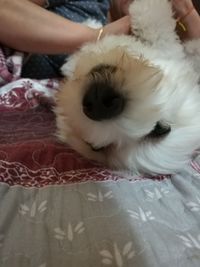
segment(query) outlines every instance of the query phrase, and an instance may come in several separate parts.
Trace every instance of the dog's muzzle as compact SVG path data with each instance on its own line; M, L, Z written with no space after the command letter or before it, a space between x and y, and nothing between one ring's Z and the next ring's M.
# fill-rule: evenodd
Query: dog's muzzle
M106 83L102 82L93 82L89 87L86 92L84 96L82 104L83 106L83 111L87 117L88 117L93 120L98 121L111 119L116 117L122 113L124 109L125 105L125 98L110 85Z

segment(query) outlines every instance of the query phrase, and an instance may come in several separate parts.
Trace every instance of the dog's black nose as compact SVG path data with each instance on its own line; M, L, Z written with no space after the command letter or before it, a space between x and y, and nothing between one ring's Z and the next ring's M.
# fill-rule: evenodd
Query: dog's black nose
M93 120L98 121L109 119L111 119L121 114L124 108L125 104L125 98L112 87L111 85L103 83L94 83L92 84L91 84L86 93L83 99L83 110L86 116Z

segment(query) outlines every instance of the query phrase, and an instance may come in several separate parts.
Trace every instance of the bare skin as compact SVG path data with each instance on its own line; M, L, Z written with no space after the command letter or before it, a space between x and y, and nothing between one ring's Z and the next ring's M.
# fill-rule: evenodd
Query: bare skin
M182 28L179 26L177 28L178 33L183 40L186 39L196 39L200 38L200 17L197 11L194 7L192 0L171 0L175 12L175 16L177 19L180 18L186 29L185 33ZM116 19L124 15L128 15L128 8L131 2L135 1L133 0L112 0L111 3L111 10L110 8L111 16L112 18Z
M129 6L133 0L111 0L110 10L111 20L116 20L124 16L124 15L128 15L129 11L128 13Z
M96 41L99 31L63 18L43 8L46 0L0 0L0 30L1 34L0 38L0 42L13 48L25 52L51 54L68 53L73 53L85 43L91 41ZM171 0L177 17L183 17L182 22L186 27L187 31L183 32L180 28L179 31L180 36L184 39L195 39L200 38L200 18L196 10L194 9L185 17L184 17L187 12L193 8L192 0ZM109 34L130 34L130 20L128 15L128 7L132 0L113 0L111 6L111 15L113 22L106 25L102 36Z
M30 1L26 0L0 0L0 33L1 31L0 42L1 42L15 49L27 52L36 53L45 53L49 54L66 53L71 53L77 50L83 44L89 41L96 41L99 31L100 30L93 29L81 24L75 23L51 12L43 8L44 1L40 0L34 0ZM129 16L124 17L107 25L104 28L104 34L128 34L130 30L130 23Z
M196 39L200 38L200 17L198 13L195 9L193 4L191 0L172 0L173 7L176 14L176 17L179 18L186 28L186 29L185 33L182 29L179 28L178 31L182 39Z

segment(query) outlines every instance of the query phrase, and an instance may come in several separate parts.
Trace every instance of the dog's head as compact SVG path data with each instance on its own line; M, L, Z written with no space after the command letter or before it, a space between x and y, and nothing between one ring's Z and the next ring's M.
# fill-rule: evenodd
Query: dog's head
M158 140L165 137L170 131L170 126L163 121L162 112L162 104L159 95L160 85L163 79L163 75L159 68L153 65L142 57L130 55L124 48L115 48L109 51L101 51L100 55L94 52L79 52L76 56L76 63L71 77L63 82L63 86L58 94L57 99L58 128L61 139L70 143L77 150L85 155L95 159L94 152L103 156L105 160L114 165L126 166L121 157L123 153L128 154L130 150L149 139ZM69 140L73 135L73 142ZM91 149L91 156L88 154Z

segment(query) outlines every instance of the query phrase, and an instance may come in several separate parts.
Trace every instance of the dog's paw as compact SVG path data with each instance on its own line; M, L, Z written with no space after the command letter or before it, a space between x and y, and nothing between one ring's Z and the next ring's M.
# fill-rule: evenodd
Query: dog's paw
M173 17L171 2L167 0L134 0L130 7L129 11L131 16L131 21L133 34L141 39L151 43L159 42L163 40L165 42L166 40L170 41L171 39L174 43L175 31L176 23Z

